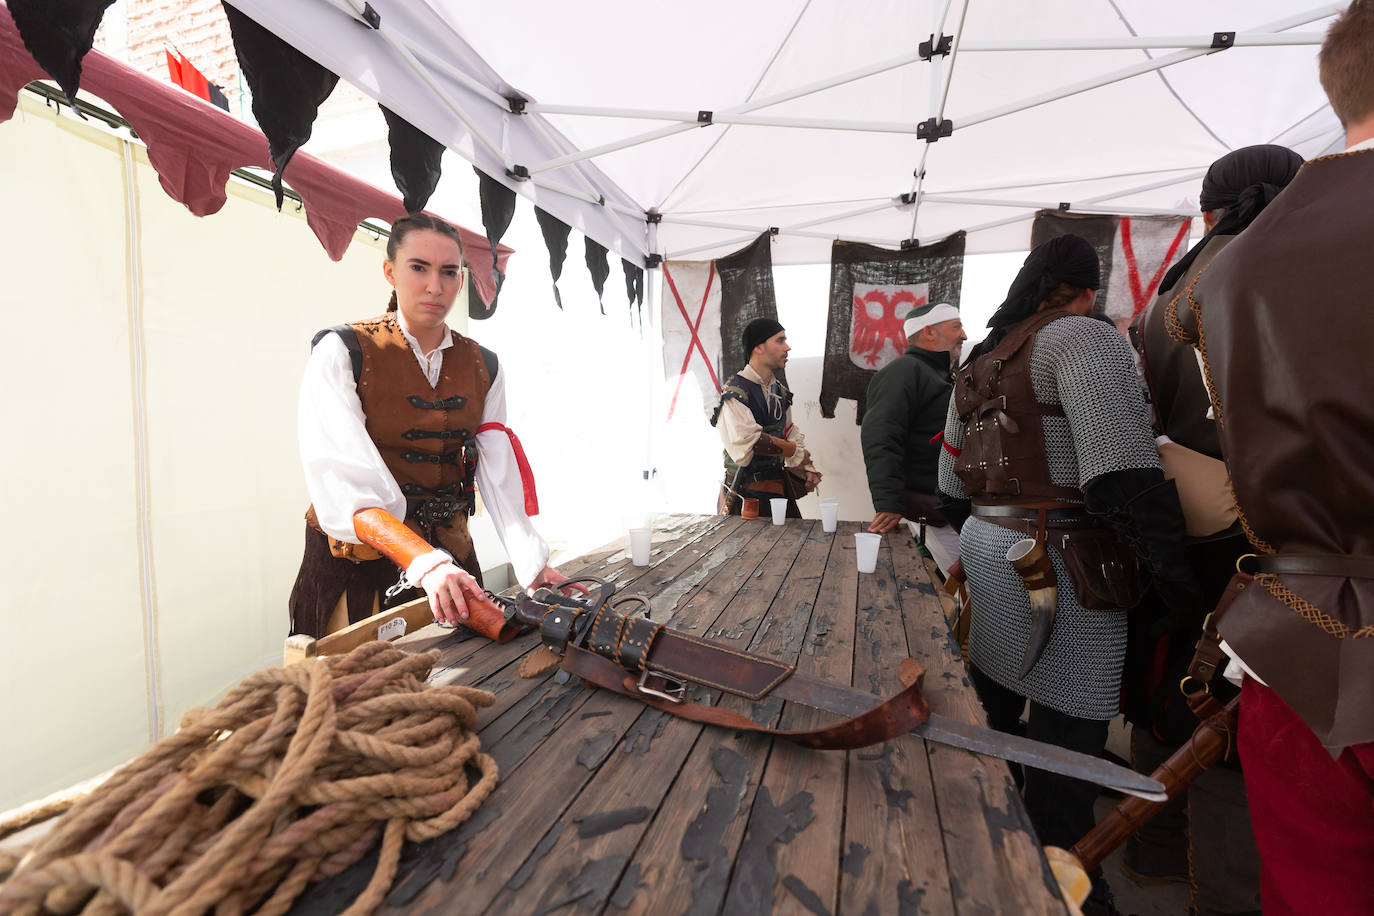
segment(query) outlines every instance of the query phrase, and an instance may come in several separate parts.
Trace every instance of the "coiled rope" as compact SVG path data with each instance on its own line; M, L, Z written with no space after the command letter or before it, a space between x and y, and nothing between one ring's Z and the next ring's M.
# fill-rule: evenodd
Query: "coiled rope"
M0 888L0 913L81 912L95 916L133 911L139 914L284 913L308 884L341 872L382 841L377 868L348 914L370 913L381 903L394 878L403 840L420 841L438 836L464 822L493 790L498 769L473 732L477 708L492 704L492 693L461 686L430 687L424 683L437 654L409 655L383 642L370 642L347 654L254 673L230 692L216 708L188 711L179 730L127 765L73 807L23 859Z

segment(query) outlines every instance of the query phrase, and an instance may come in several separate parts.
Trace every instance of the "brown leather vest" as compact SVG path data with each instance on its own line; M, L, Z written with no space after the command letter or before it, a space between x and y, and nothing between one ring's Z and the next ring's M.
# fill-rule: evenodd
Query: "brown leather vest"
M1185 292L1193 280L1236 236L1220 236L1212 239L1194 260L1189 269L1170 290L1161 294L1137 319L1132 329L1131 341L1144 362L1147 383L1161 432L1180 445L1218 460L1222 457L1216 422L1207 416L1211 405L1191 346L1170 336L1168 325L1173 312L1169 304ZM1187 307L1184 303L1175 320L1192 324Z
M974 501L987 505L1013 505L1056 500L1083 501L1079 489L1052 484L1043 437L1042 416L1064 416L1062 407L1041 404L1036 400L1030 373L1030 359L1037 332L1052 321L1071 313L1061 307L1032 315L1016 326L995 348L958 369L953 395L955 408L966 429L965 443L953 469Z
M1216 397L1221 442L1232 476L1235 498L1252 540L1263 552L1293 558L1311 555L1374 559L1374 463L1369 459L1374 436L1374 360L1370 358L1369 314L1374 297L1374 273L1369 264L1370 239L1374 237L1374 149L1309 160L1283 192L1199 276L1178 308L1201 314L1201 347ZM1263 573L1239 596L1220 625L1221 635L1312 729L1325 746L1337 747L1374 741L1374 576L1351 560L1344 571Z
M406 525L436 546L447 550L461 561L471 555L472 543L467 526L467 515L473 511L476 456L475 436L482 419L486 394L492 384L479 344L452 331L453 345L444 352L440 379L432 390L393 313L381 317L349 324L356 333L363 357L357 385L366 427L386 466L407 498ZM355 559L369 559L368 551L354 552Z

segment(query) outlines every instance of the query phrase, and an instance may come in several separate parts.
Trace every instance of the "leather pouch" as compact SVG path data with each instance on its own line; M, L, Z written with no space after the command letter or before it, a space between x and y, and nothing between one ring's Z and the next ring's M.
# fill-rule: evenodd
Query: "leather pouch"
M355 544L334 538L326 533L319 523L313 505L308 508L305 518L308 524L315 529L325 535L329 545L332 557L343 559L347 559L355 563L367 562L372 560L381 559L383 555L374 548L366 544Z
M1111 528L1095 527L1049 530L1049 542L1059 550L1074 587L1078 602L1086 610L1129 610L1141 602L1145 586L1134 551Z

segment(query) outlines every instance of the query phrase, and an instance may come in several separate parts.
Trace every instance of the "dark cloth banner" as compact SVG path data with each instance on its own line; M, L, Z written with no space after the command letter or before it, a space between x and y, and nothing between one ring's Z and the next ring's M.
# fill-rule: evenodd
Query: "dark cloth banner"
M902 251L837 240L833 245L829 308L825 352L819 401L823 418L833 418L839 397L857 401L856 422L861 422L866 410L866 391L873 374L907 350L903 322L911 309L930 303L947 303L959 308L966 238L960 231L937 243Z
M92 47L95 34L106 10L115 0L66 0L60 3L55 0L9 0L7 6L26 48L35 60L57 83L74 107L82 70L82 60Z
M555 303L559 309L563 309L558 283L565 262L571 229L567 224L536 206L535 215L549 254L549 262Z
M742 341L744 328L751 320L764 317L778 320L771 262L771 233L764 232L749 246L715 261L716 271L720 280L721 297L720 314L721 366L720 378L722 382L747 365L748 354L744 353ZM785 369L775 374L786 385Z
M516 192L474 166L474 171L479 179L479 199L482 219L490 250L495 253L502 237L509 227L514 216L516 201ZM469 297L469 317L476 320L486 319L493 315L497 305L500 289L504 282L504 276L493 259L491 270L491 281L495 289L489 303Z
M665 376L670 390L667 419L671 421L682 405L693 398L681 399L685 390L696 389L700 407L709 418L717 406L724 381L744 367L747 361L742 341L744 327L757 317L778 318L772 276L770 234L765 233L747 247L716 261L666 261L663 265L663 290L661 298L661 326L663 335ZM785 382L785 373L779 371L778 376Z
M278 210L283 206L283 172L295 153L309 139L319 108L337 86L338 76L313 60L229 4L223 5L241 72L252 94L252 111L268 143L275 170L271 182Z
M608 249L601 245L590 237L584 237L585 262L597 294L601 314L606 315L603 299L605 284L610 272L610 267L608 257Z
M403 198L403 204L408 214L422 211L436 188L441 176L441 160L445 147L386 107L379 104L388 128L391 173L394 181Z
M1153 300L1160 282L1170 266L1188 250L1187 239L1192 219L1180 216L1123 216L1082 214L1041 209L1036 215L1032 229L1031 248L1063 234L1076 234L1087 240L1097 251L1101 267L1101 284L1097 308L1123 330Z

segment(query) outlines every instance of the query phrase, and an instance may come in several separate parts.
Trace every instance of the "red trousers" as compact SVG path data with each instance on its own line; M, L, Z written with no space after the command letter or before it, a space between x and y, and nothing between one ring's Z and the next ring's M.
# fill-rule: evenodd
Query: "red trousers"
M1374 742L1347 748L1334 760L1311 730L1273 690L1247 677L1243 685L1239 716L1238 747L1243 765L1253 830L1261 861L1261 899L1265 916L1281 914L1374 914Z

